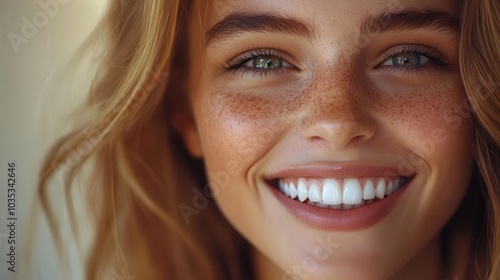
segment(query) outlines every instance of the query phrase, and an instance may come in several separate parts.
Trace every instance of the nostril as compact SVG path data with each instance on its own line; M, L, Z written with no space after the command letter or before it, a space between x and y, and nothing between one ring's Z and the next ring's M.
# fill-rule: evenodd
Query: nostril
M360 135L356 136L351 139L351 143L356 143L364 141L367 137L363 135Z
M326 140L326 139L319 136L314 136L310 137L309 141L314 144L318 145L318 146L327 148L331 147L330 141Z
M361 112L358 112L358 114L349 119L319 118L305 118L300 125L299 130L300 135L309 142L321 147L327 148L342 149L351 144L359 144L372 138L377 130L373 119L365 115L361 116Z

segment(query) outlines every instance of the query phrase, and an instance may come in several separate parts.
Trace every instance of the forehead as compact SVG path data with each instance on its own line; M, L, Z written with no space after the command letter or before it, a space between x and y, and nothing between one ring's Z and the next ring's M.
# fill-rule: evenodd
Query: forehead
M308 23L316 28L319 33L326 32L333 27L337 28L344 28L355 25L359 26L359 22L372 15L395 12L404 10L421 11L442 11L457 16L458 14L458 0L358 0L354 1L350 0L197 0L198 20L201 18L201 29L205 32L221 20L229 15L236 13L251 13L256 14L263 13L291 17L296 18Z

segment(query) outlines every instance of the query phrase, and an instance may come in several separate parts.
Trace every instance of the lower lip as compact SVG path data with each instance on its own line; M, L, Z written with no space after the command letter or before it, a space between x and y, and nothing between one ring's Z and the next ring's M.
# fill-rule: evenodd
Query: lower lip
M322 208L297 201L290 198L274 187L269 185L273 194L284 207L294 216L299 220L308 225L317 228L325 230L350 231L359 230L366 228L379 222L393 209L402 195L405 191L412 180L408 180L402 187L388 197L370 204L359 207L346 210L340 210L328 208Z

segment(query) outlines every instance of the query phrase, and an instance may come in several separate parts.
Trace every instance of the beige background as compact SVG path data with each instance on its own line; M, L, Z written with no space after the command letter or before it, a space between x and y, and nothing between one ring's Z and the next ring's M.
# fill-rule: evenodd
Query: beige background
M64 114L81 100L81 95L77 90L64 92L51 90L55 76L78 46L96 24L104 9L105 0L0 0L0 161L0 279L6 280L13 279L81 279L81 268L78 264L78 255L73 253L69 261L72 265L70 271L71 277L64 276L61 272L60 263L56 256L51 238L44 223L35 233L36 237L34 259L34 270L30 272L21 260L26 246L27 228L40 165L44 154L57 135L69 127L68 117ZM17 164L17 215L16 240L17 272L13 273L7 270L6 256L7 252L7 162L14 160ZM56 178L54 185L53 201L59 201L57 188L61 185ZM16 36L22 39L17 50L11 40ZM75 81L77 87L86 82L83 76L82 81ZM58 209L63 209L64 205L60 204ZM42 7L49 2L48 8ZM63 230L68 228L65 223Z

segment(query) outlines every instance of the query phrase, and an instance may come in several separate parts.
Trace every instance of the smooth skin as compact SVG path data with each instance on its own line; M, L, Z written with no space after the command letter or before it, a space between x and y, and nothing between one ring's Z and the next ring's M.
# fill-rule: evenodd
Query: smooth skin
M446 279L454 268L443 265L439 233L464 199L469 182L473 158L469 147L472 141L472 129L467 118L458 113L467 104L459 73L457 29L453 27L453 18L459 16L454 0L417 1L273 0L229 1L213 0L209 18L203 18L205 3L195 4L190 23L190 47L189 104L194 115L178 112L178 128L192 156L203 158L217 204L227 219L254 247L255 272L259 279ZM315 228L296 219L275 199L265 178L266 174L297 165L306 166L319 163L335 166L355 164L397 167L414 173L415 177L392 211L378 223L358 230L334 231ZM232 29L225 33L214 33L213 27L229 14L270 15L302 22L308 29L308 34L275 30ZM410 12L439 15L437 20L423 20L411 26L403 24L386 30L382 27L397 21L397 13ZM384 21L373 24L371 30L361 30L372 18L389 14Z

